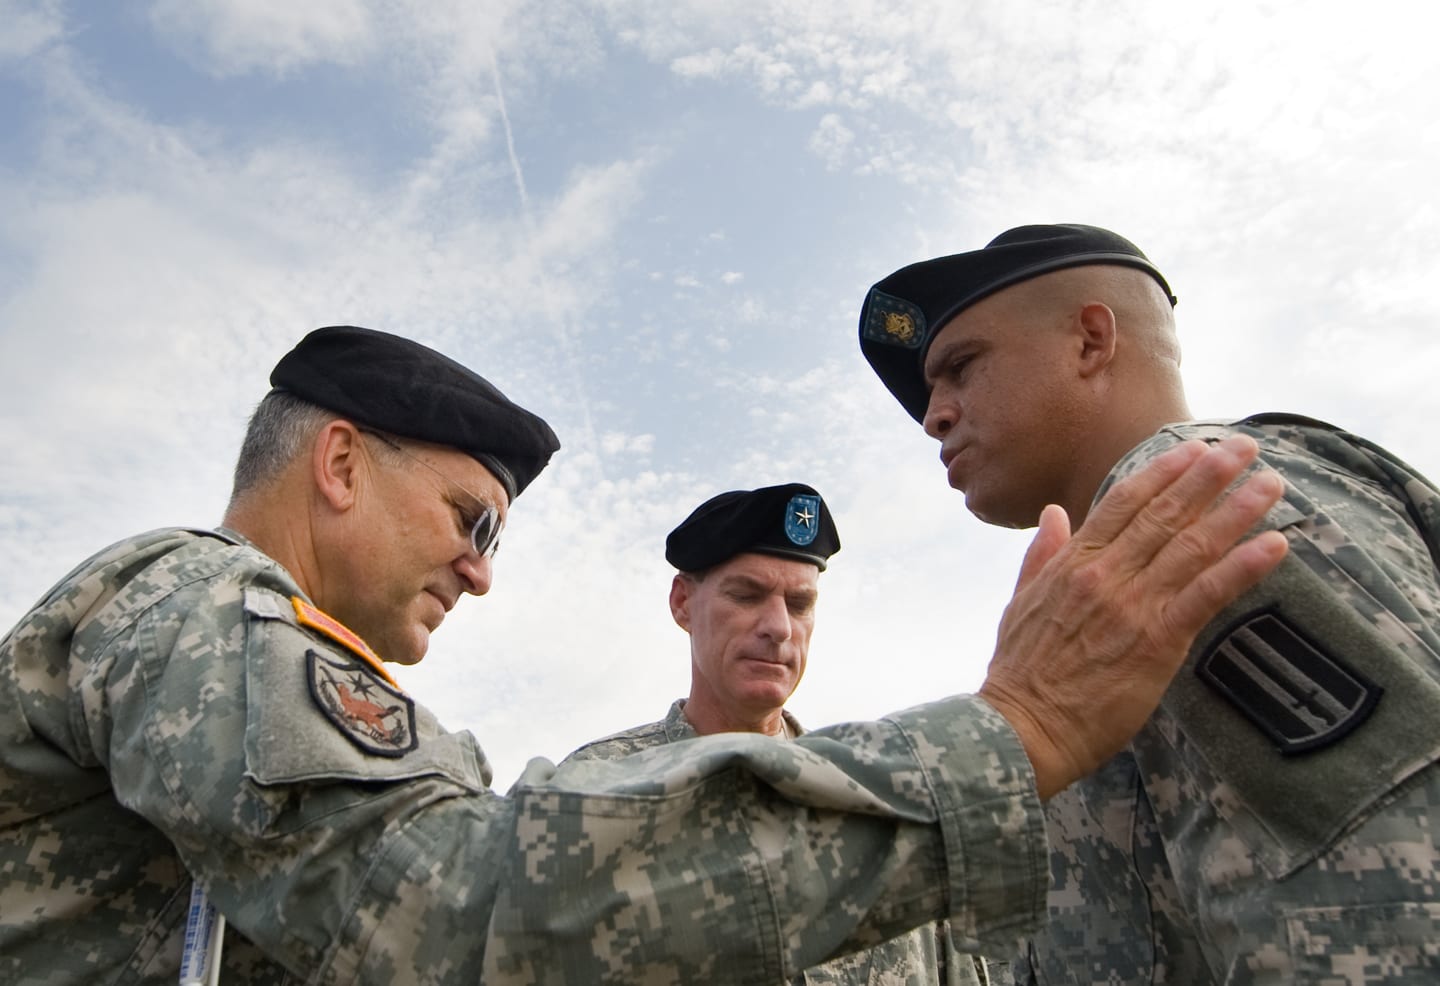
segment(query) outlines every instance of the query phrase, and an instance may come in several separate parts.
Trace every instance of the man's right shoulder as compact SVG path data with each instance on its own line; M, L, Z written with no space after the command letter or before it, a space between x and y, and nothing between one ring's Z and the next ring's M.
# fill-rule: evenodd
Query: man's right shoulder
M79 564L55 585L58 590L82 581L113 587L130 586L136 583L162 592L170 583L181 583L237 567L258 572L276 572L280 566L257 549L225 533L195 528L163 528L135 535L113 543Z
M592 760L617 760L646 749L662 745L668 742L664 719L641 725L586 743L568 755L562 763Z
M49 641L60 657L74 649L101 648L105 642L122 633L146 612L189 610L217 595L234 604L234 622L238 622L243 587L254 584L269 585L283 590L291 581L278 565L262 553L223 534L194 529L166 528L128 537L92 555L55 584L18 623L12 633L14 641Z

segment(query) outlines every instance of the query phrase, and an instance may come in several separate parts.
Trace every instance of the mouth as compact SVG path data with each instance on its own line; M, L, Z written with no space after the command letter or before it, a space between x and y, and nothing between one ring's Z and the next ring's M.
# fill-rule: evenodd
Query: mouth
M453 609L458 597L447 595L436 589L427 588L424 591L438 601L446 615Z
M943 466L948 470L953 461L964 451L967 446L966 443L955 441L948 441L942 445L939 456Z
M769 668L781 670L788 670L792 667L791 662L783 659L771 659L760 657L746 656L741 659L745 662Z
M961 482L962 478L957 463L961 454L967 446L961 445L943 447L940 454L940 459L946 471L949 484L953 489L962 489Z

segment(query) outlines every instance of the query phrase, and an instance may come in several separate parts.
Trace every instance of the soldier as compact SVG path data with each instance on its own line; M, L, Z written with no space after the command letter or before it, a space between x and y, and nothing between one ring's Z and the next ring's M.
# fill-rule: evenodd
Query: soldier
M665 557L678 571L672 581L669 600L672 618L690 637L691 684L688 699L676 699L663 720L623 731L581 746L565 762L615 760L654 746L721 732L748 732L789 739L805 732L785 707L805 671L818 598L818 577L841 544L828 505L812 486L792 483L753 490L721 493L700 505L667 537ZM794 979L797 986L864 986L873 982L901 986L969 986L983 982L983 960L955 951L947 923L942 922L810 969Z
M0 643L0 982L12 983L175 982L192 874L227 920L224 983L345 983L772 983L824 959L953 913L968 937L993 942L1035 923L1043 893L1041 801L1097 763L1143 721L1203 619L1279 561L1283 544L1230 546L1279 494L1272 475L1205 509L1253 456L1253 445L1208 453L1193 444L1119 490L1067 544L1061 517L1036 541L983 692L781 745L746 736L709 738L644 754L643 764L577 764L568 776L538 761L503 799L488 789L490 769L472 735L447 732L394 682L383 660L414 663L457 598L490 589L494 547L512 504L558 448L551 428L466 368L404 338L343 325L313 331L278 363L242 446L232 500L219 529L150 531L105 549L64 577ZM1138 688L1085 687L1099 638L1117 669L1145 680ZM1037 714L1077 725L1054 738L1033 720Z
M1433 727L1440 712L1440 496L1429 482L1376 445L1323 423L1293 415L1265 414L1234 421L1193 421L1181 383L1171 290L1158 269L1129 240L1093 226L1065 225L1013 228L979 250L913 264L876 283L865 300L860 326L861 350L902 406L937 440L950 483L982 521L1013 527L1033 526L1044 504L1056 502L1081 519L1104 491L1178 442L1252 436L1261 446L1260 460L1286 479L1286 493L1256 529L1285 534L1291 551L1277 570L1208 624L1157 712L1124 752L1047 804L1052 874L1048 925L1023 951L1015 969L1020 982L1125 984L1420 983L1440 976L1440 852L1440 736Z

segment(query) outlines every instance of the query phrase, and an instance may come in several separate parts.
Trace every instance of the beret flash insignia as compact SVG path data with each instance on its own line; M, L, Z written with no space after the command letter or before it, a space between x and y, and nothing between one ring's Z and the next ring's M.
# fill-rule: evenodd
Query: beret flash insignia
M816 539L820 528L820 501L818 496L803 494L797 494L790 499L786 506L784 528L786 536L796 545L807 546Z
M917 305L877 290L872 290L866 304L864 331L865 338L878 342L909 349L918 349L924 340L926 323L923 312Z

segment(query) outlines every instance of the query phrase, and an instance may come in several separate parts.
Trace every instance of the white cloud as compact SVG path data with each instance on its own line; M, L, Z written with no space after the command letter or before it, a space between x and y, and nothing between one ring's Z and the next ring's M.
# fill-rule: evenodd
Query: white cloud
M373 17L364 0L311 0L302 4L285 0L153 0L149 16L157 32L170 39L179 53L190 53L197 66L223 76L257 71L278 76L319 61L351 66L371 53L377 42Z
M855 133L845 125L840 115L833 113L829 113L821 117L811 137L809 145L812 152L822 159L828 169L837 170L847 161L849 151L854 142Z
M0 33L0 65L7 61L24 59L61 37L66 27L62 12L63 0L0 0L0 22L6 26Z
M605 455L634 454L646 455L654 450L654 436L649 434L631 435L614 431L604 433L600 438L600 446Z
M740 283L744 278L743 272L727 271L720 275L721 282L727 285L734 285Z

